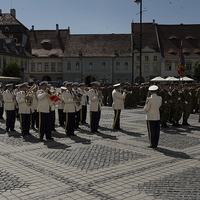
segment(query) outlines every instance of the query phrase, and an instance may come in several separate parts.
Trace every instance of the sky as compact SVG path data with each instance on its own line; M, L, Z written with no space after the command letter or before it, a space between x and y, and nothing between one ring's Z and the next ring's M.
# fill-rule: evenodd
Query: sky
M0 8L3 13L10 13L10 9L12 8L16 9L16 18L29 29L31 29L33 24L35 30L55 30L58 23L60 29L67 29L69 26L71 34L109 34L113 33L118 34L126 34L131 32L131 22L140 23L140 6L132 0L6 0L0 0ZM142 0L142 23L152 23L154 18L157 24L200 24L200 0Z

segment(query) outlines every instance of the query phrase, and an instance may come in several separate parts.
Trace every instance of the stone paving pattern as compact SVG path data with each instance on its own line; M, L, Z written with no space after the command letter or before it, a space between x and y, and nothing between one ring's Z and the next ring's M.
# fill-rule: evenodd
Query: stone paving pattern
M198 121L198 114L192 114L189 119L190 126L170 127L161 130L159 145L157 149L153 149L149 148L147 130L144 111L141 107L137 108L121 110L121 127L123 130L115 132L112 129L114 114L111 107L102 107L99 133L91 134L90 132L89 125L80 125L80 129L76 131L77 137L66 138L63 128L58 126L57 112L56 115L56 132L53 133L54 141L48 141L40 142L38 136L37 130L31 130L31 135L22 137L20 132L19 121L16 121L16 128L17 132L10 132L5 135L5 121L0 121L0 200L13 199L25 199L40 200L44 199L57 200L67 199L78 200L108 199L115 200L127 199L131 200L138 199L148 200L159 199L200 199L200 124ZM89 123L89 111L87 121Z

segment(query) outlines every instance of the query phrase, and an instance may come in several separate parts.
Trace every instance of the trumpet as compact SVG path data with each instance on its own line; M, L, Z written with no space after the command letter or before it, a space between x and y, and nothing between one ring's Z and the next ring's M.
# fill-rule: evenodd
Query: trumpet
M83 95L79 93L77 93L74 91L72 91L73 95L75 98L75 100L74 100L77 106L80 106L81 104L82 97Z
M124 91L126 94L132 94L132 91L122 90L121 91L122 95Z

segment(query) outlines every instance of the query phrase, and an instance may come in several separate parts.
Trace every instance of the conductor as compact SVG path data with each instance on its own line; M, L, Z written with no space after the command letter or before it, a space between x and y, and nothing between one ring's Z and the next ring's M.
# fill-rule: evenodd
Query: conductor
M160 114L159 109L162 103L162 97L158 96L157 94L158 86L154 85L153 85L149 87L149 91L151 95L151 96L147 98L144 108L144 109L147 114L147 126L150 143L150 148L157 148L158 143L159 139L160 131Z

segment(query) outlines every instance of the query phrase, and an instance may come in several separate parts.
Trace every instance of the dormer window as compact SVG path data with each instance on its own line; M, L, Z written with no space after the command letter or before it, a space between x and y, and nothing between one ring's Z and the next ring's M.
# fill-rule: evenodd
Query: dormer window
M168 38L170 40L175 40L179 39L177 36L173 35Z
M156 42L153 42L152 47L154 49L158 48L158 46Z
M140 43L138 41L135 45L135 49L139 49L140 47Z
M7 27L5 27L5 32L8 32L9 30L9 28Z

